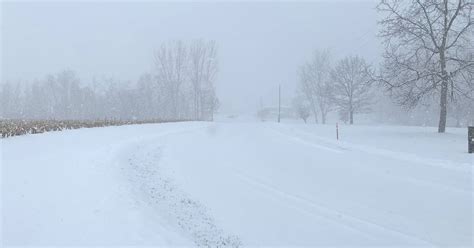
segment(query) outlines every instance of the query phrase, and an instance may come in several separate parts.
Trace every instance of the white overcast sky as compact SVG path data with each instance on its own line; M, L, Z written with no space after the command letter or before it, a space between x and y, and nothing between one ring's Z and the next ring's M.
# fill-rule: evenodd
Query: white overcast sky
M377 14L375 10L375 1L260 2L183 2L179 3L163 2L87 2L25 2L19 3L3 2L1 6L1 41L2 81L32 80L44 77L47 73L55 73L64 69L71 69L77 72L83 81L89 81L93 77L107 76L125 80L136 80L141 73L153 70L153 50L163 42L178 39L189 40L202 38L216 40L219 47L219 72L217 88L224 112L255 111L261 97L265 105L273 104L277 97L278 84L282 84L284 97L288 99L293 95L297 81L297 69L308 57L314 49L330 49L336 58L348 55L360 55L375 65L379 61L380 45L377 39Z

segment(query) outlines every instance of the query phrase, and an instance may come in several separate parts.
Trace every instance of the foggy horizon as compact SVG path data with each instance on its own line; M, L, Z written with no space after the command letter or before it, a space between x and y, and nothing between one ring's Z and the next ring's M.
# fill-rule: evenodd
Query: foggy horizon
M123 3L109 2L83 2L63 3L55 2L21 3L2 2L2 82L33 81L66 69L75 71L83 84L90 84L93 78L109 77L123 81L136 81L141 74L154 71L153 53L163 43L175 40L191 41L198 39L216 40L218 48L219 71L216 82L217 96L221 100L220 113L254 113L261 101L268 106L276 105L278 85L283 86L283 98L288 100L294 95L298 79L297 69L311 56L314 49L328 49L336 60L347 55L359 55L375 66L380 62L380 42L377 38L377 15L374 1L341 1L331 2L319 1L299 3L285 2L223 2L176 3L156 2Z

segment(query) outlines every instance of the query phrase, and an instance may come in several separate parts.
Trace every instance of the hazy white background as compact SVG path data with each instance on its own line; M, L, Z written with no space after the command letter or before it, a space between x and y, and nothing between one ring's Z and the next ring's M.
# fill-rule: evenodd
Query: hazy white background
M336 58L348 55L359 55L376 65L380 51L380 45L377 39L375 1L254 2L111 2L90 1L86 2L3 2L1 6L1 37L2 81L33 80L64 69L74 69L85 83L95 77L108 76L124 80L136 80L141 73L153 70L153 51L163 42L176 39L213 39L218 42L220 68L217 85L222 112L254 112L262 98L264 105L273 104L276 98L278 84L282 84L284 99L293 96L297 77L297 69L314 49L330 49Z

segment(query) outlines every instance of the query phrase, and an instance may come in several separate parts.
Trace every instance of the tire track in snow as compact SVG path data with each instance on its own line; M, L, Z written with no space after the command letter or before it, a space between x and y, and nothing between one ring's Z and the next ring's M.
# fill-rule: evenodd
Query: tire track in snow
M346 142L337 142L321 137L309 132L299 131L291 131L300 136L296 137L285 133L276 129L272 128L270 130L278 134L282 137L303 144L318 148L323 148L330 151L336 150L337 152L350 151L362 152L370 154L389 158L395 160L417 164L421 164L427 166L431 166L444 169L452 170L457 172L470 173L469 169L464 169L468 167L461 167L464 166L469 166L463 164L452 167L447 164L452 164L454 163L435 160L431 160L427 161L424 159L415 155L401 152L394 152L389 150L377 148L358 145ZM463 194L473 194L471 188L466 189L431 181L425 180L410 176L405 175L403 176L399 176L392 174L385 174L385 176L402 180L411 183L427 187L441 189L455 192ZM309 141L300 135L307 135L321 143L319 144Z
M339 147L332 147L324 145L318 144L312 143L314 142L309 142L302 138L289 135L286 134L275 129L270 129L268 130L275 134L288 140L290 140L296 143L302 144L308 146L318 149L336 153L342 153L346 149Z
M369 221L335 210L331 209L313 201L300 196L283 191L267 183L265 183L234 168L228 168L233 171L236 177L245 182L252 185L265 192L270 193L280 198L285 199L285 203L296 209L309 215L315 217L323 218L335 224L352 230L359 233L364 236L373 240L377 240L382 235L386 235L387 232L394 236L398 237L402 239L409 240L418 246L423 245L433 246L435 245L426 240L401 231L397 230ZM304 205L311 210L306 210L297 205Z
M466 163L455 163L451 161L435 159L429 159L421 157L415 154L410 153L393 151L381 148L366 146L343 141L336 141L326 138L317 135L311 132L303 131L298 131L292 130L292 132L297 135L299 134L299 138L304 140L306 138L301 138L301 136L310 136L319 142L323 143L327 146L332 146L337 148L341 150L348 150L363 152L370 154L386 157L402 161L409 162L435 167L456 171L469 173L472 167L472 164ZM279 130L272 128L273 131L281 133L283 136L294 137ZM306 140L305 140L305 142L312 143Z

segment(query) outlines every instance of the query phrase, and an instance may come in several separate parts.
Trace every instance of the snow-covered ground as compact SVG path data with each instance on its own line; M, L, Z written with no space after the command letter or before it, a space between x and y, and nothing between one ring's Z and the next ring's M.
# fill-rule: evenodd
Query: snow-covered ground
M450 129L447 134L437 134L434 128L374 126L340 126L340 141L335 141L335 128L331 125L224 121L212 123L194 122L85 129L1 139L2 243L8 245L123 245L149 245L172 246L184 245L231 246L356 246L377 245L416 246L425 245L448 246L471 246L473 241L473 173L474 156L466 153L466 129Z

